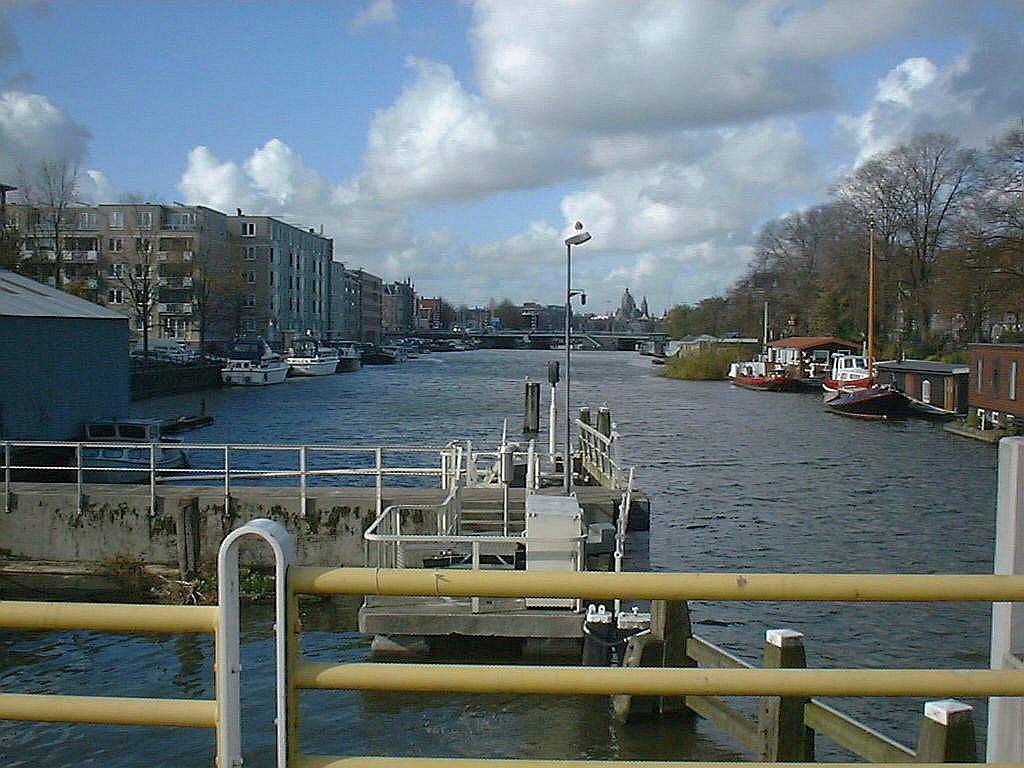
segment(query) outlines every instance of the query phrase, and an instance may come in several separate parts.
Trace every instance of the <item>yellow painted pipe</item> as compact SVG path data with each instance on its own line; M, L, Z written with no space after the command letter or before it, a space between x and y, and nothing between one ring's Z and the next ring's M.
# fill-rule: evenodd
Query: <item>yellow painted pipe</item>
M7 629L86 630L114 632L148 632L169 633L190 632L211 633L216 630L218 621L218 607L211 606L132 605L124 604L39 602L28 601L0 601L0 628Z
M395 766L407 766L411 768L437 768L451 764L466 768L583 768L588 765L600 768L758 768L807 768L807 763L709 762L663 761L635 761L507 759L465 758L412 758L302 756L289 764L295 768L391 768ZM960 763L956 768L1021 768L1016 764L970 763ZM864 763L819 763L814 763L815 768L864 768ZM906 763L873 763L871 768L906 768ZM917 763L914 768L949 768L949 764L935 763Z
M351 664L305 663L298 664L293 682L298 688L390 691L590 695L632 694L645 696L726 695L937 697L1024 696L1024 670L925 670L641 668L492 665L355 663Z
M187 727L217 728L217 702L210 700L193 700L52 695L0 694L0 719L28 721Z
M300 594L367 594L441 596L623 598L628 599L780 601L965 601L1004 602L1024 601L1024 575L869 575L724 573L616 573L602 572L560 573L536 571L495 571L303 567L289 568L289 588Z

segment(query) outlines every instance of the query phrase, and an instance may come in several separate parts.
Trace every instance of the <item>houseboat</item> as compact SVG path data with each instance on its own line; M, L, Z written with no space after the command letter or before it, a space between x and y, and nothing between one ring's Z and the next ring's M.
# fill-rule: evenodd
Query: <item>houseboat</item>
M339 356L337 350L329 346L322 345L315 339L307 337L295 341L285 361L290 368L289 374L299 376L314 376L329 375L336 372L339 364Z

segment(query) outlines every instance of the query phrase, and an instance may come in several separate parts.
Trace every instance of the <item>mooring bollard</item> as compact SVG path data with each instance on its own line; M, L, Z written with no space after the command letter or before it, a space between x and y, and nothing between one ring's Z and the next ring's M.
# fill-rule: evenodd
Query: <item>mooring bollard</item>
M525 383L524 424L523 430L524 434L535 434L539 433L540 425L540 382L531 382L528 378Z
M814 760L814 733L804 725L804 707L810 697L790 697L764 696L762 700L758 724L763 745L756 759L771 762L788 761L801 762ZM767 630L762 664L765 669L806 668L806 656L802 633L788 629Z
M180 578L185 579L191 578L199 569L199 498L194 496L179 497L176 521L176 534L177 552Z
M950 699L925 703L915 760L920 763L977 763L976 736L972 713L974 708L960 701Z
M589 604L587 610L584 625L584 633L581 666L609 666L611 655L612 645L614 641L613 614L603 605Z

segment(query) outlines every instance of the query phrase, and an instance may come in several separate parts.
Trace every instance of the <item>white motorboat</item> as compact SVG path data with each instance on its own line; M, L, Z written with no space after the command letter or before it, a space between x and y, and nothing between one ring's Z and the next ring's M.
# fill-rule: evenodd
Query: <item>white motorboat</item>
M339 354L335 349L329 346L319 344L314 338L303 338L295 341L285 361L289 365L291 374L299 376L317 376L333 374L337 371L339 364Z
M274 353L261 337L237 339L228 351L226 365L221 371L222 381L227 384L258 386L281 383L285 380L289 367L279 354Z
M85 423L85 443L81 449L81 463L84 481L96 483L149 483L151 470L159 474L167 470L191 467L183 449L161 443L161 430L163 422L156 418L146 419L103 419Z

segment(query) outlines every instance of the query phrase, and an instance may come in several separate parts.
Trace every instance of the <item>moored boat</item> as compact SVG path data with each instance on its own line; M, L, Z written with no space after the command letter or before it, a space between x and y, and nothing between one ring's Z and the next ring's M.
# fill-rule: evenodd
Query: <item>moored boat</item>
M273 352L263 339L259 337L237 339L231 346L226 356L227 362L221 371L222 381L227 384L254 386L260 386L280 383L285 380L289 367L279 355Z
M874 379L872 368L866 356L854 354L838 354L833 356L831 366L822 383L823 389L827 392L836 392L844 388L866 388L872 386Z
M744 388L760 391L786 391L793 388L795 381L784 369L778 369L771 361L755 360L754 361L736 362L731 364L728 376L729 382Z
M151 470L158 472L190 467L188 459L182 448L161 445L162 420L154 418L144 419L103 419L85 423L85 444L81 449L82 478L85 482L104 483L148 483Z
M341 373L346 372L352 372L360 370L362 363L362 358L359 350L355 342L346 342L336 342L332 344L338 356L337 372Z
M845 388L824 394L824 402L833 413L856 418L880 420L908 415L911 409L910 401L901 391L889 386L873 386L857 388Z
M329 375L336 372L339 364L339 356L337 350L329 346L323 345L311 338L302 338L295 341L285 361L289 365L291 374L301 376L314 376Z

